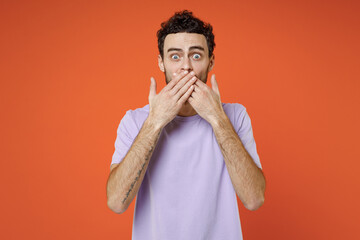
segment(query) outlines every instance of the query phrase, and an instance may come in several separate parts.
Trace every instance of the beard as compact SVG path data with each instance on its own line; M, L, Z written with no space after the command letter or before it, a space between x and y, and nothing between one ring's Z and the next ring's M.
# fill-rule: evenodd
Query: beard
M171 74L166 71L166 68L164 72L166 84L168 84L172 79L172 78ZM195 76L200 79L200 80L206 84L207 82L207 74L204 76L206 77L200 78L196 75Z

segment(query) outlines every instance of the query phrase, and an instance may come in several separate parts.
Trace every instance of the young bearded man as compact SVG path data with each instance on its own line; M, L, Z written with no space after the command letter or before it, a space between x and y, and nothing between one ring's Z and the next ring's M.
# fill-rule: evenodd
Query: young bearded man
M243 105L236 103L221 103L220 92L214 74L211 78L211 89L206 83L208 74L214 66L214 57L213 52L215 45L211 26L194 17L190 11L177 12L167 22L161 23L161 29L157 32L159 52L158 62L160 70L164 72L167 85L157 94L155 78L151 78L149 104L141 108L127 111L119 125L107 188L108 207L116 213L123 213L137 194L133 224L132 239L228 239L242 239L242 234L236 196L237 195L246 208L253 211L259 208L264 202L265 180L254 140L250 119Z

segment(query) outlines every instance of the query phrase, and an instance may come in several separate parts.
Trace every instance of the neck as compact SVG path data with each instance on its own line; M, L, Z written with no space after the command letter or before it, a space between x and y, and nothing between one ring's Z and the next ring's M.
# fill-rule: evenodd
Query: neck
M197 114L197 113L188 101L186 101L180 110L178 114L180 116L189 117L187 116L192 116L196 114Z

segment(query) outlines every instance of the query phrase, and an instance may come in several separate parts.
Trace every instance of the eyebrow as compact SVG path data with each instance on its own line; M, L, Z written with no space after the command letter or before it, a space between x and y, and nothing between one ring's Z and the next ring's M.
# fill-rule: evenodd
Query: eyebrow
M203 47L199 46L192 46L188 49L191 50L197 49L200 50L205 51L205 49ZM173 51L178 51L182 52L183 50L179 48L170 48L166 51L168 52Z

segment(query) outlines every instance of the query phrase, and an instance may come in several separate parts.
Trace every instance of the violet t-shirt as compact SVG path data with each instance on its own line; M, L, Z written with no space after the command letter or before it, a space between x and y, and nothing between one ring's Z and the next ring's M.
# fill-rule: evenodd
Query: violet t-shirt
M236 195L220 149L210 124L198 115L188 117L176 116L170 123L163 128L136 198L132 235L132 240L175 240L179 239L214 240L224 239L229 240L237 240L242 239L242 233ZM149 113L149 104L141 108L127 111L119 125L111 164L118 163L124 158L141 128ZM223 108L246 149L258 167L262 168L256 148L250 119L243 105L236 103L223 103Z

